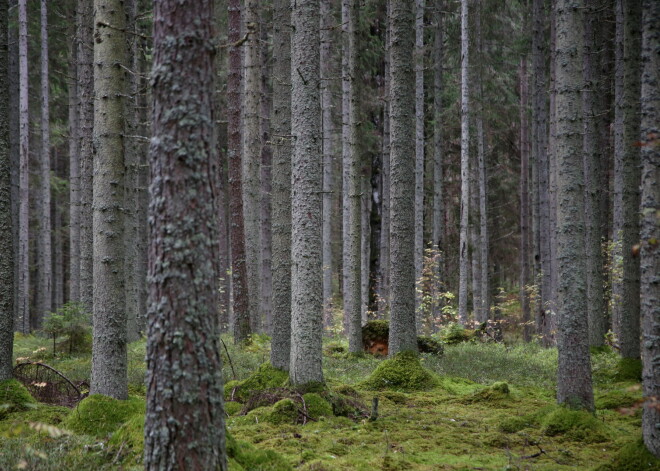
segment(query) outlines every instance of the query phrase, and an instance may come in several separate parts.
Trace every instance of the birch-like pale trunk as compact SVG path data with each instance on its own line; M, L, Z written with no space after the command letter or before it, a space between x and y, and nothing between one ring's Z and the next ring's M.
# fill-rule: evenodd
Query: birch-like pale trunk
M30 299L29 292L30 282L29 259L29 129L28 69L27 12L27 0L18 0L19 39L19 137L20 159L19 182L19 233L18 256L18 324L16 328L23 333L28 333L30 329Z
M468 238L470 189L469 174L469 150L470 136L469 103L469 47L468 0L461 0L461 185L460 218L459 263L459 285L458 314L459 322L464 325L468 322L468 277L469 267Z
M556 70L556 149L557 169L562 177L558 182L557 256L558 282L558 328L557 332L558 362L557 401L569 407L594 411L588 332L586 277L586 265L584 257L584 209L582 139L581 134L583 130L581 94L584 84L582 73L582 2L573 0L559 0L555 7L556 43L555 50Z

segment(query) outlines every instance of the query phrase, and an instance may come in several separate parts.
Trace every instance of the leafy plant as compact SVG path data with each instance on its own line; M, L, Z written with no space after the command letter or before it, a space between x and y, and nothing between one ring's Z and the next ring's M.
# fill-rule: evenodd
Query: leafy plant
M41 330L53 338L53 355L56 355L56 342L58 338L64 336L67 340L69 348L69 353L73 353L76 348L80 348L85 342L85 338L90 329L90 316L79 303L67 303L54 312L47 313Z

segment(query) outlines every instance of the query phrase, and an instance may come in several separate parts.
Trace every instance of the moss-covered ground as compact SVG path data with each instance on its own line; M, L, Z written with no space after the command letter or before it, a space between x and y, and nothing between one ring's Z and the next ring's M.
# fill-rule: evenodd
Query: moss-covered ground
M637 469L660 470L660 461L645 453L640 441L641 413L639 405L641 390L634 374L625 375L615 352L598 352L592 359L597 411L594 415L565 409L555 405L556 352L533 345L506 346L497 344L463 343L446 346L444 355L422 355L419 361L408 357L392 360L336 354L343 341L334 339L323 360L328 389L297 392L288 387L286 376L268 366L268 343L262 339L247 347L237 347L225 338L234 371L223 352L225 370L226 386L228 441L231 471L288 470L328 471L343 470L600 470ZM0 469L57 470L141 470L144 418L144 341L129 346L129 376L131 401L120 405L100 397L90 397L73 410L33 402L15 383L0 384ZM40 358L75 381L89 380L90 354L79 353L72 356L48 357L49 339L19 336L14 349L18 358ZM378 418L372 421L372 402L378 397Z

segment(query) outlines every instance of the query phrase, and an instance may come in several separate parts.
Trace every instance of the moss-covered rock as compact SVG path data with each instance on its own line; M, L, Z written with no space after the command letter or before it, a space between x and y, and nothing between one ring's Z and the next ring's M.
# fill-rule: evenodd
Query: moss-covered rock
M377 390L389 389L403 391L413 391L430 389L438 384L437 378L429 371L424 368L421 364L418 356L413 352L402 352L391 358L383 361L370 376L367 380L362 383L362 386L368 389Z
M37 402L31 395L22 383L15 379L11 379L0 382L0 420L9 413L19 411L23 411L35 406Z
M331 404L325 399L320 395L316 393L308 393L303 395L303 397L307 411L307 415L314 419L321 417L329 417L333 415L333 409Z
M611 463L599 466L595 471L660 471L660 460L650 453L644 444L641 438L623 446L614 457Z
M234 401L226 401L224 404L224 408L225 412L229 415L234 415L238 413L242 410L243 406L241 403Z
M265 420L275 425L286 424L292 424L296 422L299 414L299 410L297 405L292 399L286 398L275 403L272 407L270 413L265 415ZM267 408L259 408L250 412L248 415L256 415L260 409L269 409Z
M640 359L630 358L621 358L618 363L616 368L615 381L641 381L642 377L642 364Z
M264 363L251 375L245 380L241 382L236 382L230 381L225 386L225 395L230 397L233 389L234 391L233 399L243 403L249 398L251 394L268 389L283 387L287 384L289 377L287 372L274 367L269 363Z
M146 407L146 403L144 399L130 396L128 400L118 400L105 396L96 394L88 397L81 401L76 408L72 410L67 418L64 422L65 427L77 433L91 435L98 437L102 437L116 430L131 417L138 414L144 415Z
M569 439L589 443L596 443L608 440L608 433L605 425L592 414L583 410L574 410L559 406L557 406L544 417L540 421L543 428L543 433L548 436L553 436L562 435Z
M261 450L246 442L235 440L231 434L227 433L226 440L226 447L230 465L229 471L292 471L291 467L279 454L272 450Z

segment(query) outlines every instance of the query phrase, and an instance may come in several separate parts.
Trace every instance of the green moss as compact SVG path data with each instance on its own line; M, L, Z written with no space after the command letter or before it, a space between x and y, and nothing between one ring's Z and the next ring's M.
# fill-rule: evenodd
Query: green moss
M609 409L613 410L621 408L625 408L633 406L642 400L641 388L626 388L624 389L616 389L597 393L595 397L595 404L597 409Z
M241 403L233 401L226 401L224 404L224 409L227 414L231 416L236 414L242 410L243 406Z
M276 425L281 424L294 424L299 416L298 407L293 400L286 398L288 399L283 399L275 403L272 407L270 413L266 414L265 420ZM260 412L254 412L263 409L270 409L268 408L258 408L248 414L249 415L256 415Z
M334 341L336 342L330 342L325 345L323 349L325 355L331 357L340 358L346 355L347 351L346 345L343 343Z
M387 343L389 339L389 322L385 320L370 320L362 328L363 345L366 347L372 342L378 342Z
M13 412L26 410L35 405L37 401L32 396L22 383L15 379L11 379L0 382L0 420L7 414Z
M596 443L605 441L609 438L605 425L592 414L583 410L574 410L559 406L544 416L541 422L543 429L543 433L548 436L553 436L562 435L569 439L589 443Z
M387 360L383 361L362 385L364 388L376 390L389 389L404 391L413 391L430 389L438 384L437 378L430 372L422 367L418 356L412 352L402 352Z
M246 442L235 440L231 434L227 433L226 440L226 445L227 453L230 463L230 471L292 471L291 467L279 454L272 450L261 450Z
M141 464L141 460L144 452L144 437L145 415L141 414L135 414L120 426L111 436L108 443L110 447L118 452L122 449L129 452L131 461L136 464Z
M442 342L448 345L453 345L474 340L476 336L476 334L474 330L467 329L463 326L457 323L453 323L444 328L441 334L441 338Z
M391 401L396 404L404 404L408 401L408 397L406 394L395 391L385 391L382 395L384 396L383 397Z
M54 406L46 404L35 404L26 410L16 411L6 414L0 422L0 436L13 434L20 431L22 435L39 433L38 431L28 426L30 423L45 424L59 427L62 421L66 418L70 411L70 409L60 406Z
M441 341L429 336L418 336L417 341L418 349L420 353L428 353L437 355L441 355L444 351L444 347Z
M69 429L77 433L85 434L102 437L115 430L123 423L127 421L133 415L145 413L146 404L144 399L130 396L128 400L119 400L96 394L88 397L81 401L76 408L71 411L64 424Z
M641 438L623 446L614 457L611 463L599 466L595 471L660 471L660 460L650 453L644 444Z
M641 381L642 375L642 364L640 359L630 358L621 358L617 365L617 370L615 376L615 381Z
M487 402L508 401L511 399L509 385L505 382L497 382L486 388L477 391L463 400L464 403L483 402Z
M461 395L473 394L481 388L480 385L468 379L453 377L441 376L439 379L439 386L446 391L452 394Z
M315 419L322 417L328 417L333 415L333 409L330 403L325 399L316 393L309 393L302 395L305 402L305 406L307 410L307 415Z
M245 380L237 384L233 382L229 382L225 387L225 394L231 395L231 390L235 387L234 399L243 402L249 398L252 393L269 389L281 387L285 386L288 382L289 376L287 372L273 367L270 363L264 363L251 375Z
M235 399L236 393L242 382L237 380L231 380L233 381L229 381L224 384L224 395L226 400L233 400L232 395L233 394Z

